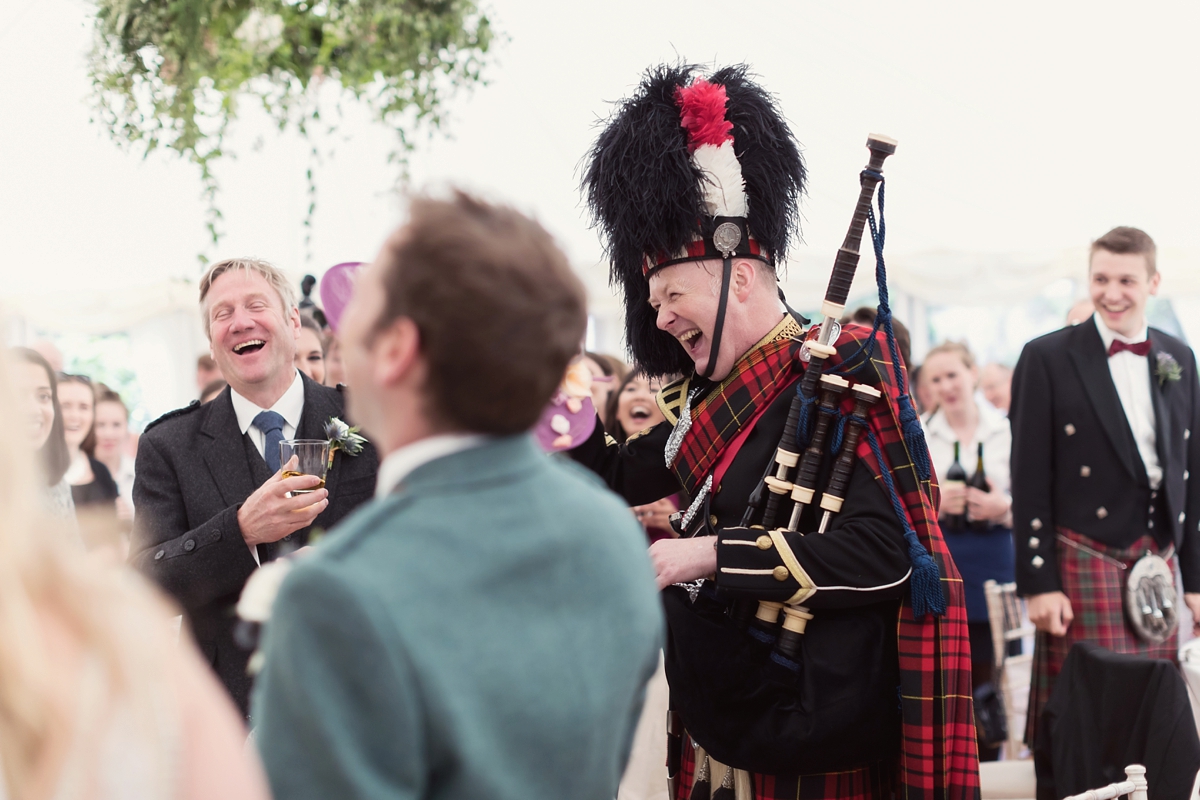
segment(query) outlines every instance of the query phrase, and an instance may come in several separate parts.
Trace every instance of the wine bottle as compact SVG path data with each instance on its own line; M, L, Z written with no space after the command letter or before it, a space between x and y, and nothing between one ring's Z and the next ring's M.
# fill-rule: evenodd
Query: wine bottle
M954 444L954 458L942 482L942 487L965 487L967 476L960 462L960 444L957 440ZM954 514L947 514L942 517L942 525L945 529L960 531L965 529L967 521L964 508L964 513Z
M986 493L989 489L984 467L983 456L983 445L981 441L977 446L977 461L974 473L968 481L966 485L980 490ZM986 520L979 520L971 519L969 523L970 529L976 531L986 531L990 526L990 522Z

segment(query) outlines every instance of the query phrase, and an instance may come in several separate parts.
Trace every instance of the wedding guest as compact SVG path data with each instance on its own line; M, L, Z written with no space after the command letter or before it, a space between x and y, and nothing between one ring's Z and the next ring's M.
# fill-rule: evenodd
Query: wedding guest
M241 710L248 710L251 679L246 672L249 654L235 642L233 608L249 575L257 566L305 544L314 529L327 529L372 496L377 460L370 443L357 457L338 453L321 487L318 475L282 476L279 445L285 438L326 439L325 425L333 418L345 418L343 392L317 384L295 368L296 343L301 324L290 281L279 269L262 260L238 258L214 263L200 279L199 306L211 349L229 385L215 400L170 412L147 426L139 445L134 492L136 510L132 563L178 600L200 647Z
M204 387L199 398L202 405L211 401L220 395L229 385L224 379L218 378Z
M983 585L988 579L1007 584L1015 579L1015 556L1013 543L1009 465L1011 435L1008 421L998 411L975 400L978 371L968 347L956 342L947 342L931 349L921 368L936 402L936 408L922 419L929 451L941 492L939 515L943 536L962 577L965 593L971 651L973 688L977 689L993 679L994 653ZM988 491L947 480L948 472L954 460L956 443L959 447L959 462L968 477L974 477L981 445ZM999 753L979 742L980 759L993 761Z
M152 798L268 800L260 766L243 746L244 736L234 710L203 665L189 638L180 646L167 621L171 613L159 595L125 569L103 568L68 544L67 521L49 514L37 497L45 475L28 468L26 443L15 437L0 438L0 506L5 509L0 534L0 756L4 782L0 795L15 798L87 798L93 800ZM45 360L34 352L18 350L11 365L0 365L0 418L29 420L43 441L52 426L53 374ZM62 439L59 472L66 469L66 449Z
M93 434L83 443L84 450L93 458L108 468L118 488L117 509L119 518L126 522L131 521L133 516L132 491L134 480L134 460L127 452L129 437L129 410L118 393L106 387L98 387Z
M70 465L65 476L70 485L75 506L78 511L87 506L111 508L115 515L116 509L115 502L119 494L118 487L108 468L89 454L90 448L84 446L91 443L95 418L95 388L88 377L80 375L63 374L59 376L58 393L63 422L64 436L70 458Z
M62 416L57 395L57 382L54 371L43 356L31 349L17 347L9 351L13 364L11 370L16 394L27 422L28 451L32 456L43 487L43 501L48 510L58 517L74 520L74 506L70 485L64 477L70 464L70 458L63 432Z
M625 380L629 370L625 363L613 356L589 351L584 351L582 360L592 374L592 385L591 389L594 407L598 415L603 416L606 412L609 399L619 384Z
M325 365L324 342L323 331L316 321L306 313L300 313L301 328L297 343L295 366L302 372L319 384L324 383L326 369Z
M380 467L376 499L290 568L265 629L264 664L254 699L256 738L277 800L341 798L437 798L441 800L613 800L660 642L662 621L643 535L619 500L568 463L545 456L527 432L551 398L586 326L584 289L550 236L536 223L507 208L490 206L460 193L449 201L415 198L409 222L387 240L375 263L362 272L341 329L353 411L386 458Z
M1007 416L1011 400L1011 393L1012 369L1005 365L993 362L984 367L980 374L979 387L988 403L1003 414Z
M649 379L642 371L636 370L630 372L609 399L604 418L605 429L619 443L623 443L632 436L642 433L663 421L664 417L655 399L662 387L675 377ZM677 536L670 524L670 516L679 510L680 494L673 494L654 502L632 507L636 517L643 525L651 542Z
M332 329L327 332L324 342L325 362L324 360L325 372L324 385L334 387L347 384L347 378L342 359L341 350L337 334Z
M1118 653L1177 660L1177 630L1162 640L1146 639L1131 625L1124 598L1129 566L1148 554L1158 555L1181 574L1186 603L1200 635L1200 436L1200 391L1194 351L1185 343L1147 324L1146 305L1159 288L1156 244L1145 231L1122 225L1091 243L1087 274L1089 295L1095 310L1091 317L1026 343L1014 372L1011 410L1018 594L1027 598L1028 618L1037 627L1025 741L1034 747L1042 715L1066 656L1076 642L1091 642ZM1198 483L1189 481L1192 466L1197 467Z
M223 378L220 368L211 354L202 354L197 357L196 370L196 386L198 391L202 391L214 382Z

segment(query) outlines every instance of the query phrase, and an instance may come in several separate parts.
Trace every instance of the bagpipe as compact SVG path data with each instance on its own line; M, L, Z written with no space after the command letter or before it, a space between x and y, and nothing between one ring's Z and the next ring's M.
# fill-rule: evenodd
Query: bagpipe
M860 174L860 192L848 231L839 249L821 308L822 320L816 333L797 342L799 360L805 363L774 458L748 503L740 527L761 530L772 537L797 532L804 510L815 503L822 514L815 534L825 534L834 516L842 511L861 439L870 435L868 413L884 394L879 388L854 376L872 356L878 330L883 327L897 385L904 385L887 299L886 278L883 268L882 187L879 194L880 213L877 225L873 207L877 187L883 182L883 161L896 151L896 141L876 134L868 137L869 162ZM847 299L860 259L860 247L869 224L876 253L880 306L873 331L856 352L843 359L835 359ZM802 603L814 590L799 593L786 603L759 601L756 608L744 601L733 605L731 615L743 625L751 625L775 641L775 651L788 659L795 659L812 612ZM899 406L906 439L913 438L915 450L927 455L910 398L902 387ZM914 589L918 566L931 565L927 558L914 559ZM925 555L913 535L910 542L917 557ZM917 469L928 479L928 455ZM918 590L930 597L927 575ZM841 411L847 397L853 402L848 414ZM894 505L898 503L893 486L889 486ZM820 476L827 475L824 487L819 485ZM935 608L940 604L933 598L928 605ZM936 583L936 567L931 580Z

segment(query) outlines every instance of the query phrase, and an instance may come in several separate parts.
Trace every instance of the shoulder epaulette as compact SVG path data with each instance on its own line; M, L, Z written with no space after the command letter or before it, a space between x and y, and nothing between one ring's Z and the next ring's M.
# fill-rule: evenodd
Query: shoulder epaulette
M657 405L668 423L674 426L677 422L689 388L690 376L685 376L662 387L656 396Z
M201 401L197 399L185 406L168 412L156 419L146 425L143 431L149 431L154 427L165 421L191 412L201 407Z

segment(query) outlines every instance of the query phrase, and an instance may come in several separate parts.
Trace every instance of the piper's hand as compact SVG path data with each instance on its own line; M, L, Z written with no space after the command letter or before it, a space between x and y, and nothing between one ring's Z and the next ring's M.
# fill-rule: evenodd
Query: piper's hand
M1033 595L1028 598L1027 605L1029 619L1037 629L1059 637L1064 636L1073 620L1073 612L1069 598L1061 591ZM1200 594L1193 597L1200 598Z
M674 583L688 582L715 574L717 563L714 536L686 539L662 539L651 545L649 552L655 569L658 588L661 590Z
M328 505L328 490L324 488L288 496L292 492L301 492L312 489L320 484L320 479L312 475L302 475L284 479L281 471L276 473L247 498L238 511L237 518L245 542L250 546L278 541L289 534L308 526Z
M640 523L647 529L652 528L669 530L673 536L677 536L670 524L670 515L678 511L677 505L669 498L664 498L652 503L633 507L632 509Z
M1193 636L1200 636L1200 593L1184 593L1184 599L1187 606L1191 613L1193 621Z
M940 485L941 497L940 516L963 514L966 507L967 494L965 485L960 484Z

